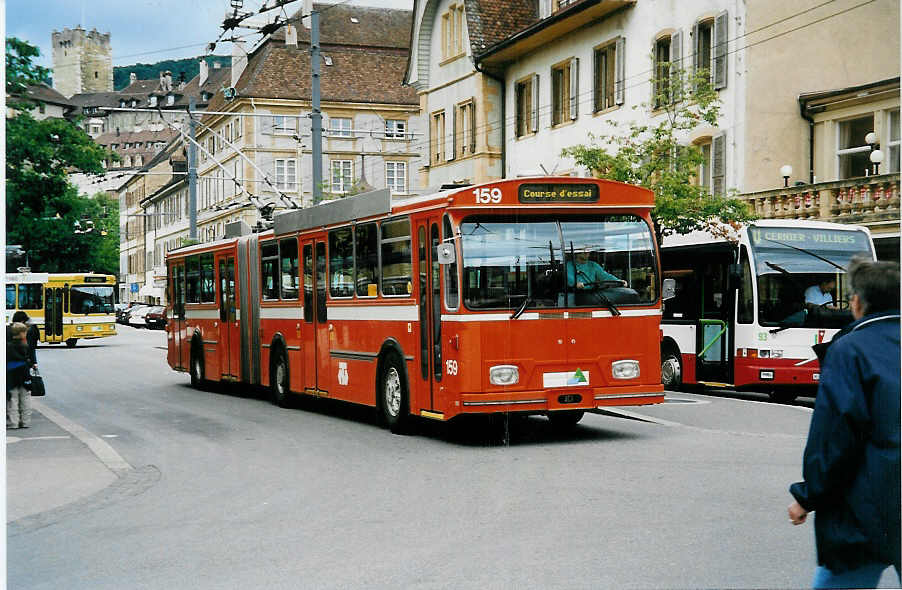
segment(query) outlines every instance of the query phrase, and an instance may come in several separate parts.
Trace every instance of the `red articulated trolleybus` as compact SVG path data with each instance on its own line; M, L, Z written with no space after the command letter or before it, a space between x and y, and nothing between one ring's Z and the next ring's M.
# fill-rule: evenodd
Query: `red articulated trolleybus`
M545 177L501 181L399 200L382 190L276 214L271 228L254 234L244 222L230 224L225 239L172 251L168 257L169 296L168 361L173 370L188 371L195 386L207 381L233 381L269 388L274 402L284 406L292 393L320 396L377 407L394 433L403 431L414 415L443 421L465 413L515 412L547 415L557 427L573 425L589 410L611 405L640 405L664 402L659 360L661 305L658 255L650 220L654 194L639 187L596 179Z

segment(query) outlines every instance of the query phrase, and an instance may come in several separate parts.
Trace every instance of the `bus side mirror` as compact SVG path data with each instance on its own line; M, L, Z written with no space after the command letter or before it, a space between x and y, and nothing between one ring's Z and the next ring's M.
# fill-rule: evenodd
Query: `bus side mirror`
M453 243L441 243L436 248L436 252L437 260L440 265L444 265L453 264L455 261L455 251Z
M675 297L676 285L676 280L672 278L668 278L663 280L662 285L662 300L665 301L671 299Z

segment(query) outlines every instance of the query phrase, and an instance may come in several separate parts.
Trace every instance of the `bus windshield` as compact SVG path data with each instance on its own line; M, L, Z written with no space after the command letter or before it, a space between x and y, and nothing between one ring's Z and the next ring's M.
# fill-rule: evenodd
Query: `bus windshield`
M867 233L859 231L805 228L763 228L749 227L749 238L754 255L758 287L759 321L761 325L825 328L839 327L851 320L847 302L849 286L845 272L853 256L860 255L874 259Z
M94 286L81 285L73 286L70 291L71 311L72 314L109 313L113 313L114 309L113 294L113 286Z
M633 215L584 215L563 217L521 216L477 216L465 218L460 227L463 268L463 298L468 309L540 309L572 307L612 307L624 304L649 304L657 299L657 271L651 230L646 222Z

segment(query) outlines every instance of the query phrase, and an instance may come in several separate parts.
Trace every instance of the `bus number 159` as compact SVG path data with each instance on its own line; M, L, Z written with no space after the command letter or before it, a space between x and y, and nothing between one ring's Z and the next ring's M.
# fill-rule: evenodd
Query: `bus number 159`
M495 203L496 204L501 202L502 197L502 193L501 189L496 187L497 188L479 188L472 191L475 197L476 203L483 204Z

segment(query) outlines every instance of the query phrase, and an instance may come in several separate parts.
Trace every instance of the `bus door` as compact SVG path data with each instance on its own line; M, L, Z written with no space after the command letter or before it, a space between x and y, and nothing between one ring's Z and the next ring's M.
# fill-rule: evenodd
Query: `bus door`
M63 341L63 309L66 289L59 287L50 287L45 290L44 328L45 342L52 343L59 343Z
M168 327L173 343L171 350L170 364L173 368L188 369L188 358L190 351L185 349L190 347L185 344L185 293L184 288L185 270L184 263L172 265L170 270L172 285L170 293L171 300L172 316L169 320Z
M302 389L313 394L316 389L316 356L315 333L314 258L313 254L314 244L313 240L302 243L301 262L301 270L303 277L303 320L301 328L301 358L303 380Z
M701 289L701 305L696 334L696 373L697 381L717 385L727 385L732 383L732 352L730 343L732 338L732 310L735 299L728 287L728 275L729 261L711 257L711 261L707 259L701 269L700 283Z
M220 367L220 374L224 377L238 379L240 375L240 321L238 315L238 296L235 279L235 259L233 255L223 255L218 258L219 282L220 287L219 300L219 325L218 352Z
M316 378L316 393L328 395L331 384L330 357L330 344L331 326L328 322L326 301L327 285L326 269L327 263L325 242L317 240L315 246L314 281L315 285L314 342L314 367Z
M422 398L420 402L425 408L410 408L414 413L421 409L435 409L440 390L439 385L444 369L442 361L441 340L441 293L440 282L441 270L437 258L437 248L441 244L438 217L431 217L417 225L418 274L419 288L418 303L420 342L420 376L424 384L424 393L428 391L428 399Z

